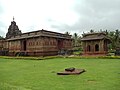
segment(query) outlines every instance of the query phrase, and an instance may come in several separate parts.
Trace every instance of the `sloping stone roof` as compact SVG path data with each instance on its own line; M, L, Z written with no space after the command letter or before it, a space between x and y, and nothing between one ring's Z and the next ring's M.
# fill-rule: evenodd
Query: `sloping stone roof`
M27 38L25 39L29 38L33 38L42 36L49 37L59 38L63 39L61 38L66 39L71 39L71 35L64 34L50 31L44 30L43 29L41 30L31 32L23 33L19 35L14 36L6 40L9 40L7 41L14 40L24 39Z
M81 40L83 41L96 40L108 39L109 41L109 39L106 35L105 33L87 33L89 34L84 34L82 39Z

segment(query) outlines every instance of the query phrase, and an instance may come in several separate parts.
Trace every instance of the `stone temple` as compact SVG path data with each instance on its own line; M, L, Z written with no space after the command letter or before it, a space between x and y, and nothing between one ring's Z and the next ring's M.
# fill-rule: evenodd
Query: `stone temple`
M82 42L83 50L83 55L107 55L108 53L108 44L112 42L110 40L107 36L106 33L100 32L102 33L98 33L92 32L94 33L90 33L84 34L82 40L81 38Z
M72 49L72 40L71 35L55 32L42 29L43 30L38 30L30 32L22 33L20 29L19 31L19 28L13 18L13 22L12 20L10 27L9 25L8 31L6 35L6 37L3 41L3 39L0 40L0 51L2 55L19 56L27 55L30 56L45 56L56 55L61 54L70 53ZM3 52L5 53L2 53Z

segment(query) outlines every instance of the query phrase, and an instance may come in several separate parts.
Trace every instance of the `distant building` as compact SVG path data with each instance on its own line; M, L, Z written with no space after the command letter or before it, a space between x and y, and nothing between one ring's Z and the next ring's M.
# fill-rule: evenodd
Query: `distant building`
M5 55L16 56L20 56L24 55L33 56L44 56L57 55L62 53L62 54L67 52L67 53L72 50L72 42L71 35L59 33L58 32L54 32L41 29L43 30L40 30L31 32L23 33L21 32L16 24L16 23L13 18L13 22L12 20L10 27L9 25L8 31L6 35L6 39L1 41L0 43L2 47L2 49L4 48L3 52L5 49L5 47L8 51L8 54ZM3 45L4 43L5 45L5 46Z
M95 32L92 33L84 34L82 39L81 39L83 43L82 42L83 48L83 55L107 55L108 53L108 44L110 43L110 39L107 37L105 33L93 33Z

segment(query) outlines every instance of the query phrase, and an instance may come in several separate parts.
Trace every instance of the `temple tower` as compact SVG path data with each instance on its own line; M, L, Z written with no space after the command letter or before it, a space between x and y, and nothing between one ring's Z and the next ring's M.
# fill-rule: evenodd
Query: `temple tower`
M12 20L10 27L9 25L8 31L6 35L6 37L7 39L12 37L13 36L19 35L22 34L21 30L19 30L18 26L17 26L15 21L14 20L14 16L13 18L13 22Z

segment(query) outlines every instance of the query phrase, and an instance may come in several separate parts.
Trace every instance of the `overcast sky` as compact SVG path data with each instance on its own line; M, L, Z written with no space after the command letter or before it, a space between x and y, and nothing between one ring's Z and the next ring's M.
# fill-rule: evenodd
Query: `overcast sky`
M81 34L81 33L89 31L90 29L94 29L96 31L101 29L106 30L106 29L111 30L120 29L120 0L0 0L0 35L5 37L6 32L7 33L9 25L10 25L14 15L15 19L15 20L19 28L22 32L34 31L42 29L46 29L46 30L64 33L67 31L71 33L71 34L77 32L75 33Z

